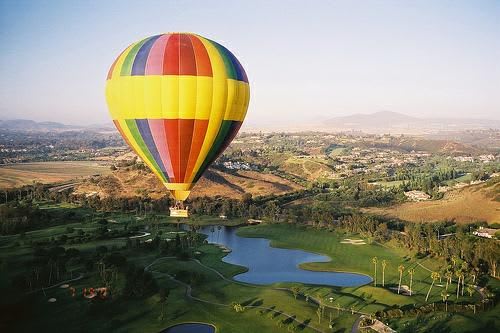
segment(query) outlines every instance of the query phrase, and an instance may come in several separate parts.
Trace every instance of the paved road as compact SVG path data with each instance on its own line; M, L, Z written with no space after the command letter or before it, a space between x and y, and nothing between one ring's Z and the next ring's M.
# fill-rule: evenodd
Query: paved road
M351 333L357 333L359 331L359 327L360 321L361 321L363 316L361 315L359 315L353 325L351 329Z

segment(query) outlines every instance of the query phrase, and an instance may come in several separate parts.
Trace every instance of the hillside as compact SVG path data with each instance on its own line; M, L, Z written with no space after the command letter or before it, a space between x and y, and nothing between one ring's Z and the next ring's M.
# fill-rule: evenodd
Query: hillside
M207 171L193 189L190 198L205 196L213 196L218 195L230 198L240 199L243 193L250 193L254 196L272 194L280 194L296 190L302 188L298 185L274 175L260 173L253 171L240 171L233 173L229 173L212 169ZM88 195L97 194L102 198L110 196L129 197L133 197L142 194L147 194L153 198L160 198L168 192L152 173L141 170L129 170L121 168L111 174L106 176L89 179L75 188L75 193Z
M399 218L403 220L417 222L454 221L460 223L466 223L478 221L485 221L491 223L500 223L500 181L495 182L470 186L460 189L447 192L442 199L433 201L413 202L409 202L399 205L386 208L370 208L364 210L373 214Z

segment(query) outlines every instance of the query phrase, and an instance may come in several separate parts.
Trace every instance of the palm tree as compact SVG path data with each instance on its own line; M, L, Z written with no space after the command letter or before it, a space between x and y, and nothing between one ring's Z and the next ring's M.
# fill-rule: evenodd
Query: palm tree
M467 272L469 268L468 262L464 261L461 266L462 288L462 293L461 291L462 296L464 295L464 291L465 287L464 284L465 276L465 272Z
M323 317L325 308L324 302L322 297L321 293L318 292L316 295L316 297L318 304L318 308L321 312L321 317Z
M468 285L467 289L467 293L468 292L470 297L472 297L473 293L474 293L474 289L472 285Z
M376 281L377 275L377 264L378 260L377 257L373 257L372 260L373 265L374 263L374 286L378 285L377 284L377 279Z
M399 279L398 290L398 294L400 294L400 290L402 278L402 275L404 271L405 267L402 265L400 265L398 266L399 276L400 274Z
M387 265L387 261L384 259L381 264L382 264L382 284L384 288L385 285L385 270Z
M317 310L316 313L318 317L318 324L321 324L322 311L320 306Z
M456 255L453 255L451 259L452 263L453 263L453 267L455 267L458 261L458 259Z
M473 270L471 272L472 280L475 285L475 283L477 275L477 270L478 270L477 268L473 268Z
M159 292L159 302L161 305L161 307L160 320L164 320L165 316L165 306L167 302L167 299L169 295L169 289L161 288Z
M449 295L446 290L444 290L441 292L441 296L443 300L443 301L445 304L445 310L447 313L447 299Z
M464 286L465 274L462 270L460 273L462 284L461 294L462 296L464 295L464 291L465 287Z
M447 292L449 284L451 284L451 282L453 275L452 271L448 270L447 270L444 275L445 275L446 279L446 288L445 288Z
M460 281L462 274L460 271L456 271L455 274L457 278L457 292L456 297L458 300L459 296L460 286Z
M439 279L440 275L438 272L432 272L431 275L432 282L427 294L425 301L427 302L432 288L435 282L435 281Z
M410 275L410 289L409 287L410 296L412 296L412 286L413 276L415 272L415 270L416 269L412 268L408 270L408 274Z

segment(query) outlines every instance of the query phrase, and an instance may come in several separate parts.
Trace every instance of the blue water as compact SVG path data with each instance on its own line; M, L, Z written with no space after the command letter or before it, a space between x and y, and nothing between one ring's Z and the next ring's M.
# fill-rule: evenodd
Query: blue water
M176 325L166 329L166 330L162 331L162 333L214 333L215 331L215 327L207 324L197 323L186 323L182 324Z
M233 277L238 281L261 285L283 282L298 282L306 284L350 287L362 285L371 282L371 277L362 274L338 272L321 272L304 270L298 267L301 263L312 262L330 262L330 257L300 250L275 248L270 246L270 240L262 238L248 238L237 236L237 227L209 226L201 229L202 233L208 235L208 243L222 244L233 251L223 258L224 262L247 267L248 271Z

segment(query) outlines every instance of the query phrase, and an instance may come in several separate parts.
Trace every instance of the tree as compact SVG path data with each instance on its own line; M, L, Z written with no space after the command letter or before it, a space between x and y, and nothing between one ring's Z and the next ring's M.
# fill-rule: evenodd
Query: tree
M438 280L440 278L440 274L437 272L432 272L431 275L432 282L427 294L426 297L425 301L427 302L432 288L436 280Z
M409 288L410 296L412 296L412 288L413 276L415 272L415 270L416 269L412 268L408 270L408 273L410 277L410 284Z
M445 301L445 310L447 313L447 299L449 295L446 290L444 290L441 292L441 296L443 300L444 303Z
M378 285L377 284L377 264L378 260L377 257L373 257L372 260L373 265L374 263L374 286Z
M242 201L244 205L248 208L252 202L252 194L250 193L244 193L242 196Z
M291 288L291 291L295 299L297 299L298 296L300 292L300 288L295 286Z
M463 297L464 294L464 291L465 287L464 283L465 277L465 272L467 272L469 268L468 262L464 261L461 266L461 270L460 270L462 274L461 273L462 283L462 289L461 293Z
M447 270L445 274L446 282L446 287L445 289L447 292L449 284L451 284L452 276L453 278L453 273L449 270Z
M455 274L457 278L457 290L456 299L460 298L459 297L460 285L461 278L462 276L462 272L458 271L456 271Z
M325 307L322 296L319 292L318 294L317 292L316 297L318 304L318 311L320 311L320 316L323 317L325 309Z
M384 259L381 264L382 264L382 284L384 288L385 285L385 270L387 265L387 261Z
M474 289L472 285L468 285L467 289L467 293L468 292L470 297L472 297L473 294L475 289Z
M165 307L167 299L169 295L169 289L163 288L162 287L159 291L159 302L161 305L161 309L160 320L163 320L165 317Z
M478 268L476 267L474 267L471 273L473 283L475 284L476 282L476 280L478 272ZM499 238L500 240L500 237Z
M404 271L405 268L404 265L400 265L398 266L399 276L398 293L399 295L400 293L401 283L402 279L402 275Z
M244 306L243 306L239 303L234 302L231 304L234 311L238 313L243 312L244 312L245 308Z
M318 324L321 324L322 311L321 306L318 306L317 311L316 309L316 313L318 317Z

